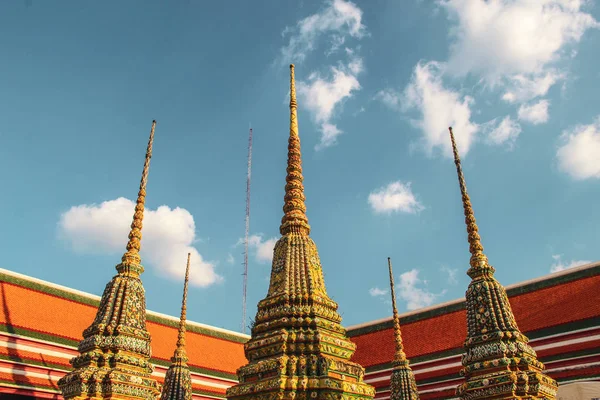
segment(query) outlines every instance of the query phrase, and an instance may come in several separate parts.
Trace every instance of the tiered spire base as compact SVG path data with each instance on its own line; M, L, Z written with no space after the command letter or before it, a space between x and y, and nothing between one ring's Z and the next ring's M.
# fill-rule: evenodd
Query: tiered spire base
M416 383L412 369L410 367L408 359L403 361L394 363L390 380L390 400L419 400L419 396Z
M95 320L91 326L85 330L78 349L81 354L70 361L74 369L58 381L64 399L156 399L160 392L158 382L151 377L153 368L149 361L150 355L150 334L146 331L145 294L140 278L135 274L119 273L106 285ZM123 270L143 270L141 264Z
M340 324L341 318L337 312L337 304L330 299L325 290L319 257L314 242L305 234L287 233L275 245L270 287L267 297L259 303L255 324L252 330L252 337L245 345L245 353L250 363L237 370L239 384L228 389L226 398L239 400L248 399L273 400L278 399L329 399L333 400L348 399L373 399L375 389L363 382L364 368L349 360L355 350L355 344L346 338L346 331Z
M467 303L468 337L465 343L466 354L463 355L461 375L465 376L466 382L457 388L457 395L466 400L485 399L556 399L558 386L555 381L543 373L544 365L538 360L535 352L528 343L528 338L521 333L514 318L505 289L493 276L493 268L489 265L488 268L471 268L470 273L476 276L470 284L466 294Z

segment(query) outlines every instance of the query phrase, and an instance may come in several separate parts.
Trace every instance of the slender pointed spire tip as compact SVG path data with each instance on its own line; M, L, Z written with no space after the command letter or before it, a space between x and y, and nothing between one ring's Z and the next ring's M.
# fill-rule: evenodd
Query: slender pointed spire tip
M185 347L186 343L185 337L186 331L187 309L187 303L189 280L190 265L191 253L187 253L187 262L185 275L180 319L178 333L178 338L176 346L175 357L173 358L180 358L185 360L183 361L187 361L186 351Z
M308 235L310 232L310 228L306 214L305 198L304 191L302 169L301 149L298 131L296 94L294 68L293 63L290 66L290 129L288 143L288 150L287 171L283 212L284 210L284 214L280 228L280 233L283 235L290 233L296 233Z
M153 120L146 152L145 160L137 199L132 223L130 232L128 236L129 240L126 247L127 250L122 258L122 263L117 267L119 271L127 271L139 274L144 271L141 265L141 258L139 254L141 243L146 191L150 162L152 155L154 135L157 120Z
M394 330L395 342L395 349L394 362L403 362L407 359L403 349L403 343L401 333L399 314L397 308L395 290L395 286L392 267L391 258L387 257L388 264L390 287L392 301L393 317Z
M473 278L480 275L484 272L494 274L494 269L488 263L487 257L483 251L484 249L481 243L481 238L478 232L478 228L470 199L468 193L455 138L453 132L452 127L449 127L449 131L451 142L458 178L461 193L466 225L468 236L469 249L471 254L470 263L471 267L467 273Z

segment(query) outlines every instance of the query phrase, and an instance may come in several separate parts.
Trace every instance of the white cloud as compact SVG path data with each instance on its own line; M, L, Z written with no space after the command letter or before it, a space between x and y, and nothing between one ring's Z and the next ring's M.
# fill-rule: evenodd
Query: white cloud
M338 0L327 1L327 6L318 12L299 21L295 27L288 27L284 30L283 35L290 34L289 43L281 49L280 61L285 64L304 61L308 54L316 48L318 39L323 35L329 35L330 46L326 54L331 54L338 50L345 42L346 36L360 39L366 35L366 29L362 22L362 10L350 1Z
M556 154L559 166L561 170L567 173L574 179L581 180L591 178L600 178L600 115L592 124L586 125L578 125L563 132L561 136L563 143L558 149Z
M323 78L317 73L312 73L306 82L298 82L297 87L298 94L302 97L301 105L308 109L312 114L314 119L321 127L321 141L316 145L316 150L320 150L333 145L337 143L337 137L343 133L338 127L331 122L335 108L344 100L352 96L354 92L361 89L357 76L363 69L362 59L354 57L347 66L331 67L331 76L328 80Z
M529 122L535 125L540 124L547 122L549 117L548 113L549 101L544 99L537 102L533 104L525 104L521 105L518 111L518 119Z
M255 251L255 257L257 262L262 263L267 263L272 262L273 254L274 247L278 239L275 237L270 238L265 240L262 234L249 235L248 242L249 247ZM244 239L240 238L236 245L240 245L244 243Z
M372 208L377 213L385 213L389 214L393 212L402 212L414 214L424 209L423 205L417 200L411 189L411 182L405 183L399 181L395 181L369 194L368 201Z
M378 92L374 97L375 100L378 100L388 107L394 110L400 108L401 103L401 99L399 94L393 90L389 89L383 89Z
M452 269L446 266L442 266L441 270L447 274L448 276L448 284L453 285L457 285L458 281L457 277L458 269Z
M420 270L414 269L400 275L399 285L397 285L399 293L399 297L406 301L408 310L414 310L432 305L437 298L445 294L445 291L439 294L432 293L425 288L419 286L427 284L418 277Z
M229 252L226 260L226 262L229 264L233 264L235 263L235 259L233 255L230 253Z
M573 268L590 263L592 261L584 260L573 260L567 263L563 263L561 259L562 255L553 255L552 257L555 261L550 268L550 272L552 273L568 269Z
M499 145L506 144L509 149L513 148L516 140L520 134L522 130L520 125L515 121L510 118L510 116L506 116L496 127L492 129L490 133L488 134L487 139L491 144L495 145Z
M521 74L529 77L539 74L562 57L568 57L572 54L564 49L567 45L579 42L586 29L599 26L592 16L582 11L585 1L577 0L440 0L438 2L448 11L450 18L457 23L451 31L453 40L449 62L449 71L458 75L473 73L483 76L489 83L494 84L506 77L513 77Z
M389 292L386 290L376 287L369 289L369 294L374 297L378 297L386 295Z
M187 253L191 253L190 270L190 284L203 287L222 281L222 277L214 272L214 263L205 261L199 253L192 245L196 240L195 223L192 215L186 210L179 207L172 209L167 206L160 206L155 210L145 209L141 255L143 259L142 263L147 263L163 274L174 279L184 279ZM74 251L84 253L108 253L113 254L124 253L135 205L133 201L122 197L115 200L106 201L98 205L94 204L74 206L62 214L58 223L59 235L70 244Z
M444 69L444 64L435 62L419 63L415 67L411 81L405 89L403 94L399 97L401 106L404 111L415 108L419 110L422 116L421 120L415 121L415 125L420 128L423 134L422 144L427 154L431 155L434 148L440 148L445 156L451 158L452 150L447 127L452 126L461 155L466 155L472 144L479 127L471 121L471 105L475 102L470 96L461 96L459 92L453 91L444 87L442 80ZM387 105L398 103L388 90L379 96Z
M551 87L560 80L566 79L566 75L553 70L550 70L545 72L528 76L521 74L519 74L509 77L506 82L506 90L502 98L505 101L511 103L520 103L529 101L537 97L545 96Z

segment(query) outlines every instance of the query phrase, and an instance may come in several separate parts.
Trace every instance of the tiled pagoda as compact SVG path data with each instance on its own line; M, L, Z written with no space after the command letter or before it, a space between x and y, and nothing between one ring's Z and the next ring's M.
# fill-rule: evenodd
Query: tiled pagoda
M74 369L57 382L65 399L156 399L160 393L160 386L152 376L153 369L149 361L151 355L150 336L146 328L146 315L145 292L140 276L144 271L139 253L141 244L145 196L156 121L153 121L144 164L143 171L128 242L121 263L116 266L118 272L106 286L94 321L83 333L83 339L77 348L81 354L70 361Z
M472 279L466 294L467 322L467 338L464 344L465 352L462 359L463 367L460 374L465 376L465 382L457 388L457 395L462 399L468 400L483 399L556 399L557 385L555 381L543 373L544 365L538 360L535 352L528 343L528 338L518 329L505 289L494 277L495 270L489 263L484 253L474 214L468 193L452 128L449 128L451 141L462 198L471 256L469 269L467 273Z
M188 359L186 349L186 342L185 338L186 330L186 322L187 300L189 277L190 258L191 254L188 252L184 284L183 296L176 349L171 360L172 363L167 371L162 389L161 400L188 400L192 399L192 388L190 371L187 363Z
M373 399L375 389L363 382L364 370L360 365L349 361L355 350L355 344L347 338L346 331L340 324L341 318L337 311L338 305L328 297L325 287L317 247L309 235L310 229L306 213L297 118L297 107L293 65L290 65L290 128L288 150L287 172L282 223L280 227L281 237L275 245L269 289L266 298L260 301L250 339L245 345L245 354L250 363L237 370L239 384L228 389L227 398L231 400L254 399L266 400L277 399L316 399L345 400Z
M394 358L392 362L392 371L390 381L390 400L418 400L419 398L415 377L405 353L402 338L400 324L400 320L396 304L395 288L391 260L388 256L388 264L393 313L393 320L395 344L395 351Z

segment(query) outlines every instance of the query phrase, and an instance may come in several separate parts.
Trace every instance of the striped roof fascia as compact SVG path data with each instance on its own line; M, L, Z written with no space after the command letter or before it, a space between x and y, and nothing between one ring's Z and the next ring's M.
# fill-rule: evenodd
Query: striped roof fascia
M600 275L600 260L592 263L562 271L556 272L542 277L506 286L506 290L509 297L516 296L549 287L556 286L577 280L593 276ZM465 298L461 298L421 309L400 314L401 325L407 324L458 311L465 310ZM353 337L392 328L393 324L392 316L386 318L347 327L347 333L349 337Z
M5 325L0 325L0 332L4 332L19 338L30 340L38 341L52 345L61 345L67 347L72 350L76 350L79 342L74 340L64 338L46 333L34 331L28 329L17 327L10 327L10 329ZM188 365L191 372L212 378L221 379L232 382L237 382L237 375L223 371L200 367L193 365ZM151 357L150 362L155 365L167 368L171 365L171 360L160 359L155 357Z
M524 332L533 343L531 344L535 347L535 341L554 337L572 333L583 330L589 330L600 327L600 317L595 317L587 319L572 322L534 331ZM445 350L441 352L431 353L411 358L411 366L418 364L437 361L447 358L452 358L457 356L463 354L464 350L461 346L457 348ZM391 370L392 366L392 361L380 364L374 365L365 368L366 374L372 374L377 373L383 370ZM560 354L551 358L560 357Z
M101 297L99 296L63 286L4 269L0 267L0 280L35 291L44 293L75 302L91 306L98 307ZM186 326L188 331L220 339L243 344L251 337L248 335L188 320L187 319ZM147 320L159 324L171 327L178 327L179 322L179 318L148 310L147 313Z

